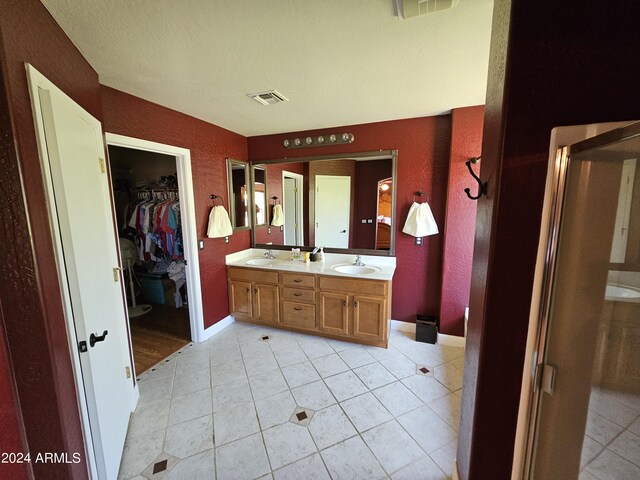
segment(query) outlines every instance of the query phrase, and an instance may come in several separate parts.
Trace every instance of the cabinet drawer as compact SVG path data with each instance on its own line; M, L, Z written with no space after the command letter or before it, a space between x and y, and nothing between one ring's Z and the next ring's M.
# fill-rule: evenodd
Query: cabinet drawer
M278 273L273 271L268 271L245 268L229 267L228 270L228 276L230 280L238 280L252 282L278 284Z
M340 277L322 276L320 279L320 290L329 290L359 294L382 296L386 295L386 288L387 282L382 280L363 280Z
M301 328L306 328L313 329L316 325L316 314L315 305L306 304L284 300L283 302L282 315L282 322L283 324Z
M315 288L315 275L300 274L288 273L282 273L282 284L285 285L299 287L304 287Z
M300 302L308 302L315 303L315 290L295 288L293 287L283 287L283 291L282 295L284 299L292 300Z

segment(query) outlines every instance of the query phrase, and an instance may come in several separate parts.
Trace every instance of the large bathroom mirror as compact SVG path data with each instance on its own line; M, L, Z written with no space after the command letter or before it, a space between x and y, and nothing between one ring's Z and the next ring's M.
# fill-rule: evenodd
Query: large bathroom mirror
M229 210L230 219L234 230L242 230L250 228L249 209L249 166L247 162L228 158L227 162Z
M279 248L324 246L327 251L350 252L377 255L394 255L394 240L397 150L265 161L258 165L252 165L253 190L256 200L257 211L262 208L257 202L259 193L264 186L257 180L264 178L265 199L267 203L265 224L259 224L257 213L253 231L253 246L260 248Z

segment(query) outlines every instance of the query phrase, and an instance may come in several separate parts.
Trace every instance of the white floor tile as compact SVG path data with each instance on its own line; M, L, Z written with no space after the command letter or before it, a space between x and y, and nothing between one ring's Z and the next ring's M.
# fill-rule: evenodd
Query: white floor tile
M406 431L394 420L378 426L367 431L362 434L362 438L367 444L372 452L381 463L383 467L389 474L393 473L425 456L424 452L420 448Z
M250 377L278 369L279 367L273 354L271 351L265 353L247 357L244 358L244 362L247 375Z
M210 387L210 369L207 361L206 367L202 367L197 370L186 372L182 374L176 373L174 381L172 397L184 395Z
M349 368L345 362L341 358L341 357L334 353L323 357L312 359L311 362L319 374L323 378L335 375L349 370Z
M215 443L217 446L225 444L250 435L260 431L255 409L253 402L236 405L238 406L214 414L214 433Z
M303 479L308 480L331 480L329 475L319 454L315 453L292 464L274 472L274 476L275 480L299 480Z
M429 402L428 405L436 414L451 426L454 430L458 431L458 429L460 414L461 398L452 393L433 401Z
M378 361L387 360L403 356L403 354L390 344L388 348L374 347L362 347L367 351Z
M593 389L590 396L589 409L616 424L626 428L640 415L639 411L624 404L619 402L617 398L606 391L598 389Z
M634 421L628 429L632 432L636 434L636 435L640 435L640 417Z
M582 448L581 455L581 468L583 468L597 456L601 453L604 448L604 446L589 437L590 436L585 435Z
M393 418L383 405L370 392L353 398L340 403L340 405L355 427L359 432L363 432L369 429L386 422Z
M333 480L369 480L382 479L386 477L385 471L360 437L356 436L322 451L321 455L326 465Z
M441 470L435 462L428 457L425 457L420 460L404 468L391 476L392 480L448 480L448 476Z
M325 382L335 397L339 402L351 398L368 391L366 387L357 376L352 371L348 371L341 374L331 377L325 379Z
M422 401L420 400L399 381L393 383L374 390L372 392L394 417L401 415L417 408L423 405Z
M403 384L425 403L428 403L445 396L449 394L449 390L432 377L416 375L402 379Z
M264 440L268 456L273 470L276 470L286 465L288 465L317 451L316 447L306 427L293 424L294 423L285 423L263 431Z
M634 464L640 466L640 436L628 431L623 431L608 447L610 450Z
M243 379L233 381L212 387L212 396L213 412L217 412L234 407L241 403L251 402L253 399L249 385L248 379L242 378Z
M241 480L254 479L269 474L270 468L261 434L255 434L250 436L216 448L216 464L217 480Z
M256 400L255 404L261 429L264 430L288 421L296 407L297 406L291 392L287 390L269 397Z
M249 380L254 399L258 399L267 397L283 391L288 390L288 386L280 370L276 370L252 377Z
M157 402L145 404L137 407L130 418L127 434L127 439L131 439L149 434L149 433L160 429L164 429L167 427L171 402L169 398Z
M274 351L274 355L281 369L292 365L299 364L308 360L307 357L303 351L293 339L295 345L285 349L279 349Z
M242 362L235 360L234 360L211 367L211 385L214 386L230 382L236 380L245 379L246 375L244 366Z
M261 341L260 339L263 335L262 331L260 327L256 327L245 329L236 333L237 340L239 344Z
M320 377L310 361L304 361L304 362L282 368L282 372L290 388L294 388L303 385L320 380Z
M241 343L240 348L243 358L246 358L251 356L269 353L272 351L268 343L260 340L256 340L248 343Z
M427 453L431 453L448 443L456 437L456 432L445 422L426 406L423 406L397 418L398 421L404 428Z
M376 361L374 357L369 353L365 350L361 348L352 349L341 351L339 355L352 370L358 367L372 363Z
M311 359L317 358L335 353L335 352L325 340L319 339L308 343L304 343L300 345L302 349L308 358Z
M138 382L140 394L140 397L138 403L138 407L150 403L171 398L172 388L174 378L172 373L171 376L150 380Z
M363 383L371 390L375 389L388 384L395 382L396 378L384 367L380 363L376 362L355 369L353 370Z
M165 430L158 430L147 435L130 440L128 438L124 448L123 455L120 468L119 477L128 478L141 473L153 461L162 453L165 434Z
M299 347L298 343L295 338L291 335L286 335L278 334L271 337L268 343L271 349L274 353L282 351L287 350L295 349Z
M453 467L457 451L457 439L455 439L429 454L431 458L447 476L451 477L453 474Z
M397 378L402 379L416 374L416 364L403 355L401 356L397 356L389 359L382 360L379 362Z
M609 450L607 448L586 467L586 471L599 479L606 480L637 480L640 476L640 468Z
M461 370L455 367L451 363L448 363L435 367L433 371L434 377L451 391L453 392L462 388L463 375Z
M207 388L202 390L185 395L177 396L173 396L171 404L171 408L168 420L168 425L173 425L197 418L212 413L212 402L211 389Z
M215 366L220 364L225 363L232 361L241 361L242 359L239 346L236 345L220 347L214 349L210 349L210 364L213 369Z
M332 405L332 406L316 411L308 427L309 430L318 448L322 450L358 434L352 424L339 405Z
M341 352L347 350L355 348L361 348L360 344L350 342L332 339L326 340L332 348L337 352Z
M211 449L196 455L189 457L178 462L167 474L163 480L199 480L214 479L215 465L215 457L213 449Z
M586 430L586 434L599 443L606 445L614 439L624 428L589 410L587 421Z
M199 418L168 427L165 439L165 443L164 450L175 457L183 459L206 450L213 448L213 422L212 415L208 415Z
M322 380L298 387L291 390L296 402L300 407L309 408L312 410L316 411L334 404L336 403L335 398Z

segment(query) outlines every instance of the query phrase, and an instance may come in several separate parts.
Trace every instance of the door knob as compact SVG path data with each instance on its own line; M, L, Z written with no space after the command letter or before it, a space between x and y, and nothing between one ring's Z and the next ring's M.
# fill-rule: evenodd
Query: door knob
M94 347L96 343L104 341L109 331L105 330L101 336L96 336L96 335L92 333L89 340L90 347Z
M346 233L346 230L342 230L338 233Z

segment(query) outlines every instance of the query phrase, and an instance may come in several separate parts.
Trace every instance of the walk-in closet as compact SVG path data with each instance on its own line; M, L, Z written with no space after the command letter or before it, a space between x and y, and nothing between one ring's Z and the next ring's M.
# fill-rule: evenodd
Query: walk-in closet
M144 372L191 341L185 264L180 205L180 195L177 178L175 157L141 150L112 146L108 146L115 207L127 298L133 355L137 374Z

